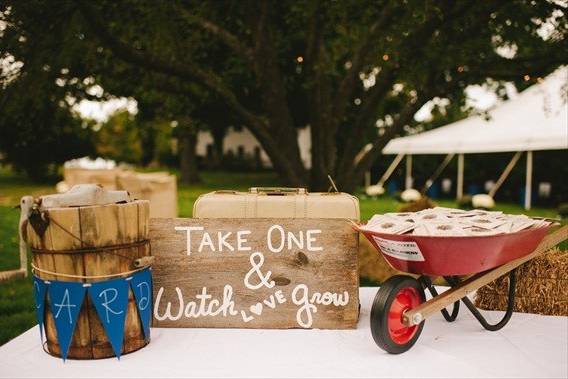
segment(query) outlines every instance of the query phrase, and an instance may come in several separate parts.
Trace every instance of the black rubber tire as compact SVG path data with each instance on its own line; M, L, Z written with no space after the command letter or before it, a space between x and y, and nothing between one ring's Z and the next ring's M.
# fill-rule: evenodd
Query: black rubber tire
M404 275L398 275L392 277L382 284L375 297L371 311L370 324L372 335L375 342L380 348L391 354L399 354L408 351L415 343L418 339L424 326L424 320L418 325L415 335L406 344L399 344L391 339L388 328L388 315L393 301L397 293L402 289L408 287L412 287L417 290L421 298L421 302L425 301L424 291L420 282L412 277Z

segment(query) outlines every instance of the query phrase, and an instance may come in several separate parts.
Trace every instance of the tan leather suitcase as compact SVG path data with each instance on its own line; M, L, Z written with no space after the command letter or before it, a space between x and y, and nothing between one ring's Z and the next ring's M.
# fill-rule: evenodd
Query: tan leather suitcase
M357 198L349 194L340 192L310 193L304 188L292 188L254 187L247 192L229 191L217 191L201 195L194 204L193 211L193 218L341 218L359 221L360 217L359 203Z

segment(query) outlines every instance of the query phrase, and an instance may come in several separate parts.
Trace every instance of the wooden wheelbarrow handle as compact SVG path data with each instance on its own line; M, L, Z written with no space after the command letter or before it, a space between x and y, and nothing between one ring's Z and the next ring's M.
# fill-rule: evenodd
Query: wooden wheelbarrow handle
M407 326L411 326L419 324L428 317L448 306L496 279L562 242L568 239L568 225L565 225L545 237L533 252L527 255L487 271L480 273L474 275L464 281L457 286L452 288L411 310L405 312L403 316L403 323Z

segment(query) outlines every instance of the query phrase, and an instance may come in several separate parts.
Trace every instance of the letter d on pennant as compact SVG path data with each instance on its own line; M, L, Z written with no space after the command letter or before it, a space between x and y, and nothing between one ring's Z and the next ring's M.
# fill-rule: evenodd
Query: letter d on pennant
M145 269L133 275L130 284L136 300L137 308L143 327L145 337L148 341L150 337L150 325L153 307L152 294L152 279L150 269Z

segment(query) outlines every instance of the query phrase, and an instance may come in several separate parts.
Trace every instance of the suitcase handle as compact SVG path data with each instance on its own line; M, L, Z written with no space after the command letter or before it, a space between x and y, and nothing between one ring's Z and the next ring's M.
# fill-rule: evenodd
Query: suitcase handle
M277 196L299 194L303 195L307 194L306 188L300 188L278 187L251 187L249 190L250 193L255 194L275 195Z

